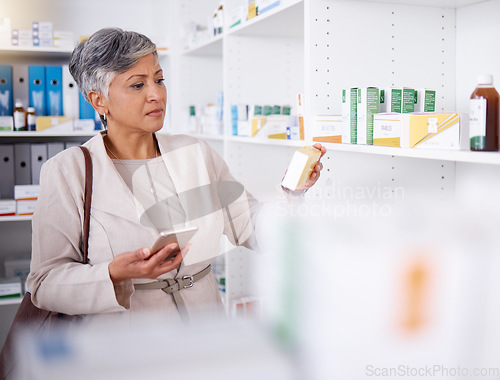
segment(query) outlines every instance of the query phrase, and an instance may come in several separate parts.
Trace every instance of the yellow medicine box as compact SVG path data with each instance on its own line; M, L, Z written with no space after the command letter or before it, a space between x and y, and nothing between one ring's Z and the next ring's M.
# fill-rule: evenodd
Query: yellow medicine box
M311 146L307 146L297 150L294 154L284 178L283 177L282 186L294 191L305 183L311 174L315 166L321 155L321 151Z
M434 149L460 149L460 115L457 113L410 113L408 114L377 114L374 118L374 145L380 145L407 148Z

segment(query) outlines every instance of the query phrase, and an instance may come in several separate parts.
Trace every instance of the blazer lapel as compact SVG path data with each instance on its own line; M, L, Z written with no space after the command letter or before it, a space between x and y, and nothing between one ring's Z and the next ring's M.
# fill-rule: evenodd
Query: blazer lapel
M97 136L89 141L87 146L92 154L94 182L93 189L92 208L126 219L134 223L139 224L140 216L144 213L144 209L136 199L116 169L112 161L107 154L104 144L103 135L107 132L103 131Z

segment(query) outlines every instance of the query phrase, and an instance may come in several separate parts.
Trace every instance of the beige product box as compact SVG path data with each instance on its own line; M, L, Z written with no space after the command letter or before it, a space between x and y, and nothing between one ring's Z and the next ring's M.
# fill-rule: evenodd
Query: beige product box
M17 201L16 208L17 208L16 212L18 216L24 216L33 215L36 205L37 200L19 200L21 201Z
M14 197L16 201L35 200L38 198L39 193L40 189L40 185L15 185L14 190Z
M70 49L75 47L75 35L72 31L67 31L55 30L53 33L53 46L59 48L66 48Z
M11 116L0 116L0 131L13 131L13 117Z
M374 125L374 145L379 145L408 148L429 149L460 149L460 115L457 113L412 113L410 114L380 114L376 115L376 128Z
M300 140L304 140L305 138L305 127L306 129L304 116L305 112L305 95L300 93L298 94L297 103L297 112L299 131L299 136Z
M38 116L36 120L36 131L57 132L70 132L74 130L74 123L72 117L58 116Z
M289 165L288 169L282 181L282 186L291 190L294 191L305 183L311 174L315 166L321 155L321 151L311 146L306 146L297 150L296 150Z
M401 141L401 147L440 149L460 149L460 115L457 113L414 113L412 114L403 114L402 118Z
M342 115L317 115L312 118L312 137L314 142L342 143L343 122Z
M374 114L378 113L379 101L379 89L375 87L367 87L365 88L359 88L358 91L357 118L357 144L369 145L373 145L373 118Z
M374 115L373 134L373 145L377 145L395 147L401 147L401 120L402 118L401 113L378 113Z
M351 88L342 90L342 120L343 124L342 131L342 143L346 143L357 144L357 92L358 88Z
M0 216L15 216L16 214L16 201L11 199L2 199L4 200L0 200Z
M73 129L74 131L78 131L91 132L95 130L95 122L91 119L75 119L77 120L73 120Z
M253 137L257 135L267 123L267 117L265 116L259 116L257 117L253 117L251 120L251 136Z
M295 124L295 117L288 115L271 115L267 117L267 122L264 128L266 134L268 138L275 139L287 139L287 127L294 126Z
M427 112L435 112L436 108L436 91L429 89L415 89L414 112L420 112L418 113Z

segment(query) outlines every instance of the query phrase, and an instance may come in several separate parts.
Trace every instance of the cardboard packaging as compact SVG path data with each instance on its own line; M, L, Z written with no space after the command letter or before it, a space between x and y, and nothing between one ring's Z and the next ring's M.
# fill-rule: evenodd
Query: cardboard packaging
M317 162L321 156L321 151L311 146L306 146L297 150L296 150L289 165L288 169L282 182L282 186L291 190L294 191L305 183L311 174Z
M0 116L0 131L13 131L14 125L12 116Z
M401 122L402 118L401 113L378 113L374 115L373 138L373 145L387 146L394 147L401 147Z
M39 193L40 189L40 185L16 185L14 188L14 199L17 201L33 200L37 200Z
M61 116L39 116L36 120L36 131L57 132L70 132L74 130L74 126L73 119L69 117Z
M374 114L378 113L379 99L379 89L375 87L358 88L357 120L357 144L373 145L373 118Z
M415 93L414 112L420 112L418 113L427 112L435 112L436 108L436 91L429 89L415 89Z
M379 113L401 113L402 105L402 89L394 88L389 88L384 90L384 99L385 97L384 107L379 109Z
M280 4L280 0L259 0L258 3L258 15L260 15L270 10L279 6Z
M272 115L268 117L266 128L267 129L266 133L268 138L277 139L287 139L287 128L296 126L298 123L296 117L288 115Z
M12 199L3 199L1 200L0 201L0 216L15 216L16 214L16 201Z
M404 113L410 113L414 112L415 100L415 90L410 88L403 88L402 91L402 107L401 112Z
M342 90L342 116L343 124L342 143L346 143L357 144L357 97L357 88L351 88Z
M305 138L305 124L304 120L305 108L304 101L305 103L305 95L303 94L298 94L297 103L297 114L298 118L299 134L300 140L304 140Z
M17 211L17 215L20 216L26 216L33 215L36 207L36 200L22 200L16 202Z
M343 122L342 115L317 115L312 118L312 136L314 142L342 143Z
M460 115L457 113L414 113L410 114L380 114L376 115L376 125L374 128L374 145L398 146L398 136L399 138L399 146L403 148L434 149L460 149Z
M22 293L22 286L20 278L13 278L9 279L4 279L0 280L0 299L9 298L14 298L21 297Z

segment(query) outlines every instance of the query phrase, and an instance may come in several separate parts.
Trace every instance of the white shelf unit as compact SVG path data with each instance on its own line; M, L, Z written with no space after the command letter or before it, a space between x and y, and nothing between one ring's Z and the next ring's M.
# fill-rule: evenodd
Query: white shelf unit
M230 136L230 104L289 104L295 107L295 97L300 91L306 94L306 126L313 114L341 114L341 90L348 87L363 86L391 87L400 86L433 88L437 90L437 111L458 111L464 116L468 115L468 99L474 87L477 74L487 71L500 81L500 52L490 45L491 40L482 36L500 36L500 27L496 19L500 9L499 1L461 0L396 0L392 1L307 0L303 1L284 1L275 9L228 30L213 43L189 50L189 55L199 55L200 60L222 66L203 71L202 78L192 81L181 95L183 107L198 98L188 94L200 91L215 93L223 81L225 126L222 153L234 175L260 200L272 199L294 150L299 146L311 144L311 136L306 133L306 141L272 141ZM462 151L409 149L342 144L324 144L328 149L321 178L311 193L314 198L328 185L405 188L405 201L423 201L426 197L447 200L465 201L469 198L481 197L483 203L494 202L500 189L500 152L468 152L467 118L463 117ZM226 301L239 296L252 294L253 288L251 273L256 257L239 249L239 253L227 255L227 286ZM181 20L200 21L216 6L216 1L191 0L182 2ZM237 0L226 0L223 5L226 13L243 2ZM481 194L469 194L470 181L476 181ZM176 125L187 125L187 118L179 112ZM213 54L219 54L221 44L223 49L217 63L213 62ZM212 85L211 72L216 72L217 86ZM195 17L190 12L193 8L199 10ZM180 76L188 74L182 66Z

